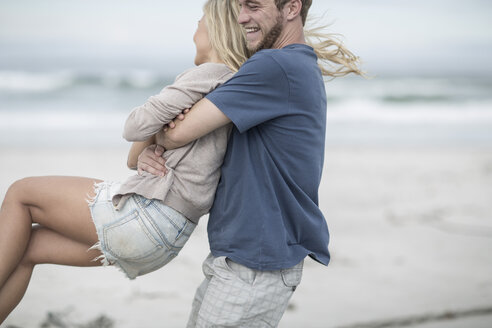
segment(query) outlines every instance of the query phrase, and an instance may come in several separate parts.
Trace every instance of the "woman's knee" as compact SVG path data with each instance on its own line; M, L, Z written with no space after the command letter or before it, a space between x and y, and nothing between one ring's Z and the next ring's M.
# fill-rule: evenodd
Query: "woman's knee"
M10 213L9 217L20 219L18 218L24 217L32 222L32 217L31 208L28 204L32 203L29 198L30 198L28 190L31 183L31 178L24 178L13 183L8 189L3 201L1 205L1 209L6 211ZM24 214L19 217L19 213Z
M26 193L26 192L29 188L29 186L35 178L29 177L28 178L24 178L16 181L12 184L9 187L5 196L4 203L10 201L22 201L23 197L25 197Z

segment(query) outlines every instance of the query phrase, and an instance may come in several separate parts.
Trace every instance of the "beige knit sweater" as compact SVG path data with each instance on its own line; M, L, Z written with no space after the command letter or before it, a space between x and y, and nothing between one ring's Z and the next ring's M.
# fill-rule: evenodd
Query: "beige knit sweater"
M199 218L210 211L220 176L220 170L226 150L227 141L232 125L228 124L182 147L164 152L163 156L166 160L167 174L163 177L156 176L146 172L141 175L132 176L125 181L118 192L113 198L113 204L119 209L132 194L137 194L149 199L157 199L162 201L168 206L180 212L193 222L197 223ZM229 79L234 74L226 65L213 63L206 63L186 71L177 77L173 84L164 88L158 95L149 98L147 102L141 106L135 108L130 114L125 124L123 136L127 141L144 141L159 131L185 109L190 108L204 96Z

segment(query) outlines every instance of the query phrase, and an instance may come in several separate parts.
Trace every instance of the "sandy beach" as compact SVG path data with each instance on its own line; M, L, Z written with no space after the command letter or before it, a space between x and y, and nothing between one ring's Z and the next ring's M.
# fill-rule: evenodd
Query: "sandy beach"
M345 78L325 79L327 105L325 166L319 192L319 203L330 229L332 262L326 267L310 259L305 260L303 277L279 326L283 328L492 328L492 60L491 0L410 1L313 1L306 26L337 39L360 60L367 79L351 74ZM13 181L29 176L59 175L80 176L119 181L134 173L126 167L128 145L121 132L130 111L175 81L177 75L194 66L197 53L194 42L197 23L203 16L204 0L146 2L134 1L26 1L0 1L0 202ZM164 268L131 281L115 268L81 268L50 265L38 265L23 300L0 328L185 328L196 288L203 281L202 262L209 253L206 215L178 257Z
M331 147L326 149L324 173L320 190L320 204L330 228L332 263L327 267L306 259L302 284L297 290L281 323L281 328L368 327L492 327L492 148L383 147L369 147ZM178 258L161 270L130 281L114 268L75 268L47 265L37 267L24 300L1 327L33 327L59 327L47 324L48 313L54 313L70 327L84 327L103 315L113 327L124 328L185 327L195 289L202 279L201 263L207 254L206 218L203 218L194 234ZM17 149L2 147L0 151L0 200L11 183L22 177L36 175L74 175L119 180L131 174L125 167L126 149L49 148Z

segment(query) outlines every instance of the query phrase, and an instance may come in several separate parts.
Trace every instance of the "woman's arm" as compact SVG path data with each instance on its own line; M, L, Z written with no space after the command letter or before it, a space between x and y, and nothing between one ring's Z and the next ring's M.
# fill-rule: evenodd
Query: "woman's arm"
M157 95L150 97L145 104L134 109L129 115L124 127L123 136L127 141L144 141L154 135L177 116L185 109L189 108L198 101L206 94L214 89L233 74L226 66L217 66L201 65L197 67L189 70L179 76L173 84L166 87Z
M138 170L138 174L141 175L144 170L141 166L147 167L154 170L154 175L158 175L162 177L167 173L167 169L165 165L165 160L162 156L165 150L161 145L157 144L157 139L155 135L145 141L141 142L134 142L131 147L128 157L127 164L129 168L134 170ZM157 135L164 133L160 131ZM146 156L142 156L143 153Z
M127 163L128 168L135 170L137 169L138 157L143 151L145 148L151 145L156 143L155 139L155 135L145 141L137 142L133 142L130 149L128 156Z
M166 149L173 149L184 145L206 134L231 122L229 118L224 114L211 102L205 98L196 104L190 112L186 114L184 120L176 120L173 124L174 128L168 129L167 133L162 130L155 135L157 144L164 145ZM160 156L164 150L161 146L154 147L154 144L144 149L137 160L138 172L145 171L154 175L163 176L168 172L165 166L165 160Z

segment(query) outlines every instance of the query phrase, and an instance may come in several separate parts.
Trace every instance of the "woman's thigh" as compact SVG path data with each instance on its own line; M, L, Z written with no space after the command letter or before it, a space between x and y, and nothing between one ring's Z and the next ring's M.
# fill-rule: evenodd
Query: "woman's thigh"
M33 227L28 247L24 255L23 262L30 265L43 264L54 264L76 266L101 266L100 261L94 261L94 259L101 255L100 250L88 249L88 245L73 240L50 229L37 225Z
M94 196L94 183L102 181L96 179L76 177L49 176L45 177L35 177L27 178L17 181L8 192L13 192L15 199L19 201L28 208L32 219L32 223L36 223L53 230L73 240L89 245L96 243L98 238L88 205L87 200Z

